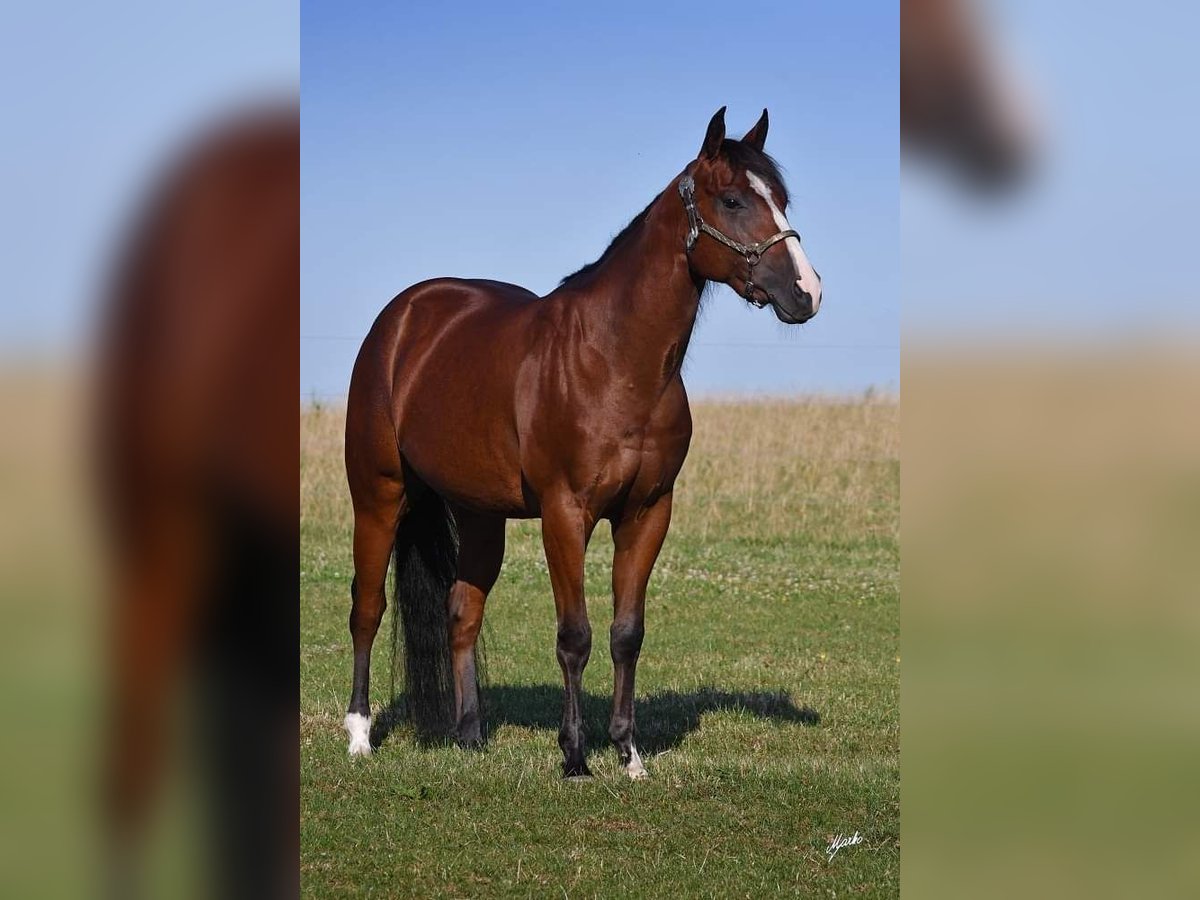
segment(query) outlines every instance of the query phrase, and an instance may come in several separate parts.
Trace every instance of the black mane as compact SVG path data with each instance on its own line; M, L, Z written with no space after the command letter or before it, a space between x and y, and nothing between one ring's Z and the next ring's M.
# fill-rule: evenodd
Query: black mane
M752 172L765 180L781 198L785 209L788 202L787 189L777 162L767 154L739 141L725 139L722 145L721 154L736 169ZM615 248L638 226L643 222L651 207L660 198L659 194L615 236L599 258L561 279L560 286L593 272L608 260Z
M632 231L643 222L651 207L658 200L659 194L615 236L599 258L561 279L560 286L579 277L592 272L603 264L609 257L616 246Z

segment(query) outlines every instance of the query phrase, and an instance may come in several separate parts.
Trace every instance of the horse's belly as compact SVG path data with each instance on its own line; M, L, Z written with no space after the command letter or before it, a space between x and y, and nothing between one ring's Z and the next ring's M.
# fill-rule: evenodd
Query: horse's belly
M516 459L515 446L509 448L509 440L488 431L465 426L457 427L455 422L444 417L411 424L401 443L401 454L418 477L448 501L481 512L516 517L524 512L520 467Z

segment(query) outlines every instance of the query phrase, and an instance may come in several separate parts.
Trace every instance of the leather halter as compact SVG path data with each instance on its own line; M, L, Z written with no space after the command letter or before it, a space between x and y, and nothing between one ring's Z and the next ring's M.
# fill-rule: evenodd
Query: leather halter
M747 261L748 269L744 298L760 309L767 304L767 300L760 301L752 295L756 286L753 282L753 271L765 252L771 247L789 237L795 237L800 241L800 235L792 229L781 231L755 244L745 244L732 239L703 220L696 205L694 193L695 186L693 177L689 174L684 174L679 181L678 188L689 220L689 230L685 243L686 252L690 253L702 232L707 234L742 256ZM763 292L770 296L764 288Z

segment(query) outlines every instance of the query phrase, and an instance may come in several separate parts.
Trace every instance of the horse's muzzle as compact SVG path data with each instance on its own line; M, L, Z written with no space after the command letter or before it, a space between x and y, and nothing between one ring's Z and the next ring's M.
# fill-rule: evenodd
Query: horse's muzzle
M771 306L777 318L786 324L801 324L811 319L816 313L819 308L819 300L815 299L813 295L802 287L799 281L795 281L791 286L790 294L785 301L771 295Z

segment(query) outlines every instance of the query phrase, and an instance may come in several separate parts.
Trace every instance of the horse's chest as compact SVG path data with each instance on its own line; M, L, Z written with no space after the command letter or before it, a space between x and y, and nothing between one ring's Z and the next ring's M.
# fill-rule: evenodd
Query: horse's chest
M607 443L609 451L600 462L597 475L597 485L604 500L622 496L641 502L660 493L672 482L682 460L676 460L672 446L657 429L644 425L627 425Z
M623 434L608 445L608 452L603 460L603 464L609 478L620 486L626 486L636 478L646 458L646 450L643 436L635 432Z
M677 404L664 409L662 404L642 414L614 403L577 404L570 425L562 428L563 417L543 415L534 421L545 427L536 430L532 439L523 445L523 475L536 494L566 488L598 517L610 515L617 508L647 505L672 488L686 453L690 425L685 404Z

